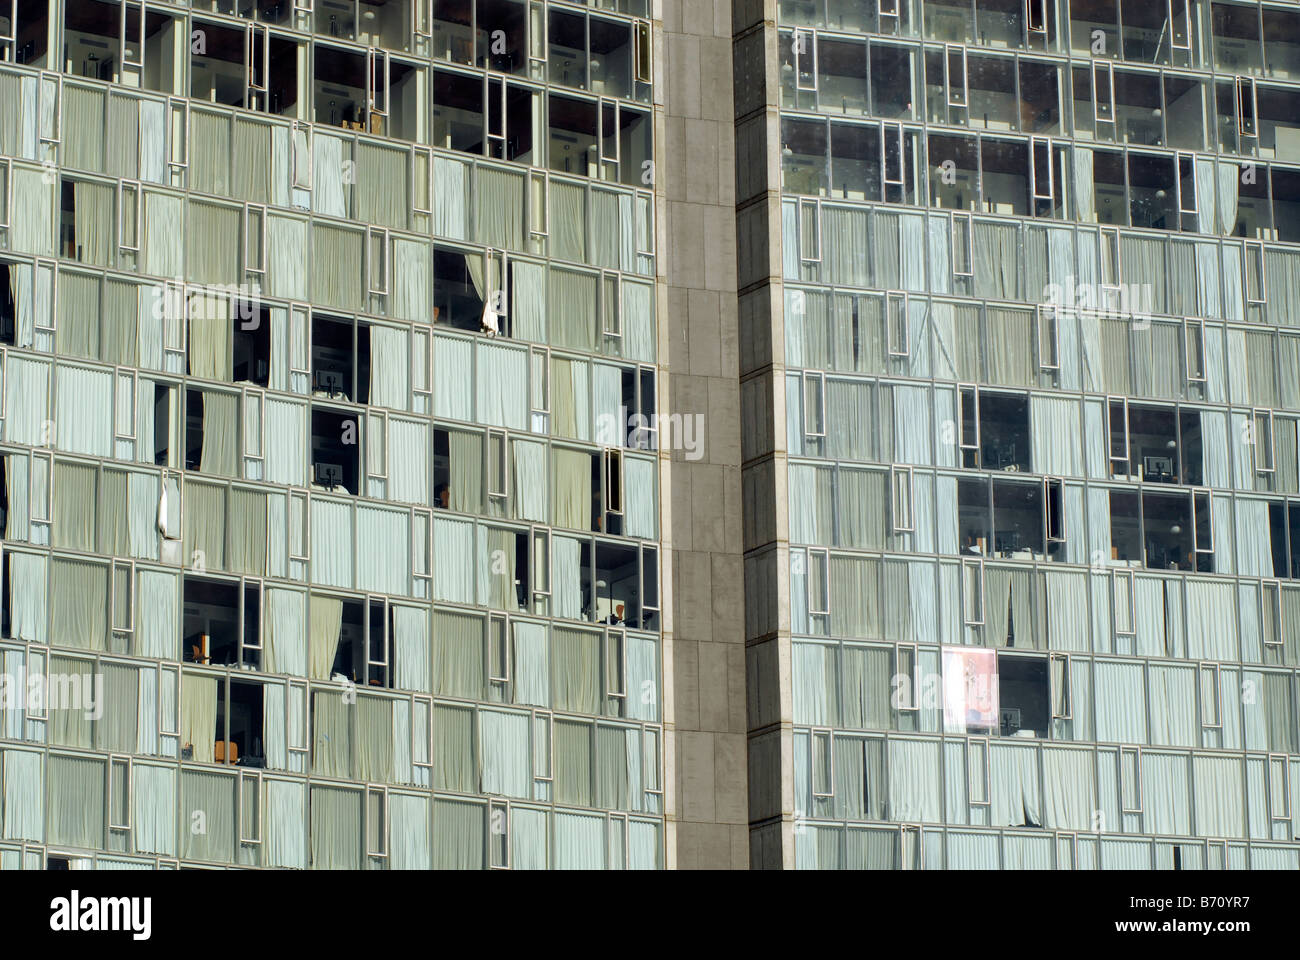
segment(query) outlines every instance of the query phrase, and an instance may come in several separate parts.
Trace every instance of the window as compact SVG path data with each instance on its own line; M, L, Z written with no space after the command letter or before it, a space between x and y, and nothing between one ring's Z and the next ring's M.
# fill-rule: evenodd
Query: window
M336 493L346 492L356 496L359 492L361 436L358 418L348 413L313 404L311 411L311 481L313 488Z
M998 654L999 721L1001 736L1046 739L1049 735L1052 707L1050 693L1048 658Z
M261 662L261 583L254 580L241 581L221 579L185 574L183 585L182 650L185 662L207 665L246 666L257 669Z

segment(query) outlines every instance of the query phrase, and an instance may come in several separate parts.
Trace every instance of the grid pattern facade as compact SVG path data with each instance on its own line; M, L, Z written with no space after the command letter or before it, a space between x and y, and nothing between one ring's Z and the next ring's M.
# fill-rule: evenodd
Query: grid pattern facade
M1295 674L1300 658L1300 514L1296 427L1300 409L1300 249L1295 217L1300 171L1300 13L1292 3L1101 0L779 0L775 21L779 119L781 252L784 377L784 445L788 453L790 645L794 865L803 868L1297 868L1300 864L1300 769ZM990 702L963 675L997 693L996 717L971 709Z
M664 864L653 124L653 30L647 0L428 0L165 3L15 0L0 6L0 367L3 371L3 709L0 713L0 867L653 868Z

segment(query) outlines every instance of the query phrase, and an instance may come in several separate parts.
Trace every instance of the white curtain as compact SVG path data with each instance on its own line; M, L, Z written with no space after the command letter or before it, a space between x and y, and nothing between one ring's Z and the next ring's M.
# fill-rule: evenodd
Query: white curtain
M301 782L268 778L266 782L265 803L265 866L301 869L306 868L306 808L305 785Z
M181 686L181 718L180 733L182 744L193 748L192 759L196 762L213 763L216 732L218 681L210 677L183 674Z
M370 386L369 403L398 410L407 410L410 405L409 376L410 360L408 350L409 331L376 324L369 327L371 353Z
M59 448L69 451L108 458L113 456L113 378L111 372L60 365L56 371L56 424Z
M1034 395L1030 397L1030 426L1032 439L1031 448L1033 472L1061 476L1080 477L1084 475L1081 441L1082 437L1078 401L1072 398L1059 398Z
M395 663L395 685L400 688L424 692L429 690L431 664L430 657L429 614L427 609L394 604L392 608L393 626L393 643Z
M465 241L468 237L467 172L470 165L461 161L438 156L434 160L434 191L433 232L436 236Z
M1095 222L1096 216L1094 197L1094 158L1092 148L1076 146L1071 151L1072 162L1073 188L1075 201L1076 219L1086 223Z
M469 604L474 604L475 577L474 550L474 522L436 516L433 521L434 571L434 599Z
M1218 197L1217 209L1218 213L1218 232L1226 237L1232 234L1237 222L1240 166L1235 162L1219 161L1217 173Z
M511 440L514 468L514 514L516 519L545 523L547 519L548 493L548 472L546 468L547 447L545 443L535 442L515 438ZM625 461L625 479L627 472L627 461Z
M530 714L483 709L479 711L480 733L480 791L491 795L530 798L532 790L530 731Z
M577 619L582 618L583 596L581 584L581 542L575 539L555 535L552 539L553 564L552 571L553 615L560 618Z
M528 414L528 354L526 350L502 344L479 342L476 356L477 418L479 422L521 431L526 429Z
M264 653L265 659L263 666L266 672L305 676L307 672L307 644L306 640L307 614L306 594L299 590L268 586L265 595Z
M310 628L308 654L309 675L312 679L329 680L340 637L342 618L342 600L312 594L309 601Z
M138 656L165 659L177 659L179 630L177 577L175 573L140 569L137 575L138 596L135 611L136 622L133 638L133 653Z
M434 412L437 417L466 421L472 420L473 393L468 389L466 373L472 369L472 342L468 339L439 335L434 336Z
M310 504L311 582L324 585L349 588L353 586L353 559L354 555L352 507L350 503L312 497Z

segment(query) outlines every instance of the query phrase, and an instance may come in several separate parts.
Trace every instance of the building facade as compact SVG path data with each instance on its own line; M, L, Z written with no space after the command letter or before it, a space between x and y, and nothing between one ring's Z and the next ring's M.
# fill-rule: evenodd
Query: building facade
M715 143L731 142L729 102L702 104L665 80L665 57L705 38L730 74L730 21L685 25L646 0L426 0L167 3L15 0L0 11L0 334L3 369L3 720L0 867L244 866L291 868L660 868L664 867L747 862L741 614L739 531L669 525L672 478L739 511L739 447L694 429L695 414L736 408L735 320L710 334L722 353L673 384L687 410L666 418L667 352L687 318L668 319L669 285L701 317L735 288L735 271L666 263L664 219L707 201L711 233L735 233L727 198L732 154L716 155L713 194L670 197L657 171L684 123L706 123ZM730 592L723 602L696 591L701 568ZM699 689L731 674L729 700ZM673 688L687 711L680 735L673 726ZM689 657L673 660L674 626Z
M1290 868L1300 867L1296 669L1300 661L1300 513L1296 437L1300 376L1296 203L1300 157L1300 13L1295 4L1148 0L736 0L737 183L749 681L751 854L754 866L816 868Z
M1300 7L1230 0L291 0L264 4L11 0L0 8L0 868L232 867L305 868L1300 868L1300 136Z

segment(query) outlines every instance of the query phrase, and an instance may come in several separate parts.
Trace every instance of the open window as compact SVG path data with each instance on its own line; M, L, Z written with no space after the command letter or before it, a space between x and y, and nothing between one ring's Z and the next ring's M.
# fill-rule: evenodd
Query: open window
M1143 529L1146 564L1148 568L1193 571L1200 568L1195 547L1194 532L1196 528L1191 497L1182 493L1158 493L1144 492L1142 496Z
M298 98L298 44L290 39L269 33L264 26L257 24L235 27L216 22L195 19L192 29L199 33L200 40L185 45L190 55L190 95L192 99L282 115L295 115Z
M370 326L350 319L314 313L312 317L311 344L311 372L312 396L324 400L363 403L368 402L370 379Z
M1126 566L1141 566L1143 557L1140 494L1131 491L1111 489L1109 494L1111 562Z
M266 767L266 757L264 740L265 722L265 683L238 679L231 676L226 696L218 694L215 761L256 768Z
M654 548L597 540L594 546L593 566L595 577L595 589L589 594L594 600L594 620L609 626L651 629L658 607L658 582L657 553Z
M239 666L257 669L261 664L261 585L257 582L220 579L186 573L184 577L183 594L182 652L185 662L207 665Z
M1009 737L1045 739L1049 736L1052 706L1048 659L1046 657L998 654L999 723L1001 736Z
M484 284L482 253L471 253L436 245L433 253L434 293L434 323L478 333L482 328L486 290Z
M313 405L311 412L311 484L314 489L337 493L346 492L356 496L359 491L360 457L360 428L358 418L350 413Z
M986 137L981 139L982 197L983 209L991 213L1018 216L1029 216L1030 188L1030 152L1028 143L1017 140L1005 140Z
M1027 472L1031 470L1031 452L1028 396L991 392L972 387L962 387L961 392L962 446L964 467L998 471Z
M1178 470L1180 462L1178 443L1178 418L1173 407L1128 404L1128 440L1130 472L1146 483L1175 484L1181 482Z
M991 539L992 529L989 479L961 477L957 479L958 497L959 538L963 554L986 557L991 555L992 547Z
M995 479L992 483L994 534L993 549L997 556L1012 559L1045 560L1045 493L1042 481Z
M1128 159L1129 216L1132 226L1154 229L1177 230L1181 221L1178 206L1178 175L1176 158L1172 156L1129 152Z
M216 476L236 477L242 472L239 468L239 443L242 419L239 414L239 394L212 390L191 388L185 390L185 468Z

